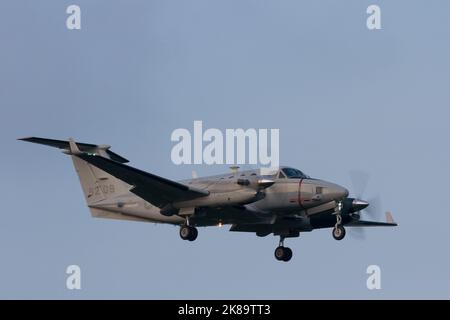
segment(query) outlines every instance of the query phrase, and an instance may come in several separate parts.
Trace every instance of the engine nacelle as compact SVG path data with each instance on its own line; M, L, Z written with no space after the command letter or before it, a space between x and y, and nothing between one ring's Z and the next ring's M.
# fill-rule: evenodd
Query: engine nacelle
M212 192L207 196L191 200L173 203L173 208L198 207L216 207L236 205L242 205L250 203L261 199L264 197L264 193L259 192L256 190L249 188L243 188L234 191L226 192Z

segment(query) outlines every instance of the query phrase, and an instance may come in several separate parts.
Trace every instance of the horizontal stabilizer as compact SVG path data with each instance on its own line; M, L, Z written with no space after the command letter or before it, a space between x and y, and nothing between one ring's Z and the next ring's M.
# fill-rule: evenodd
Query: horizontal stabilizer
M107 145L99 145L83 143L79 143L77 142L74 147L79 151L91 153L101 152L105 152L109 159L122 163L126 163L130 161L121 156L109 150L111 146ZM65 150L70 151L71 148L70 141L58 140L50 139L35 137L27 137L25 138L17 139L20 140L50 146Z

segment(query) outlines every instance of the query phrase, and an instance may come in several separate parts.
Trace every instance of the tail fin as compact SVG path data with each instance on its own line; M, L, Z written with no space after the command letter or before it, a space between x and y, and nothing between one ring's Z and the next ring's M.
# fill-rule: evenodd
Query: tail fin
M75 156L71 156L72 160L80 181L86 201L89 206L94 205L109 199L126 194L129 190L130 186L120 180L96 167L91 165L85 161Z
M33 137L19 139L19 140L46 145L62 149L65 154L70 154L81 184L84 195L88 206L94 205L106 200L114 198L118 196L126 194L129 190L130 186L124 182L79 158L71 154L83 152L93 153L106 158L119 162L124 163L128 162L128 160L109 150L111 146L105 145L99 145L80 143L76 143L71 139L68 141L48 139ZM91 210L92 214L96 214Z

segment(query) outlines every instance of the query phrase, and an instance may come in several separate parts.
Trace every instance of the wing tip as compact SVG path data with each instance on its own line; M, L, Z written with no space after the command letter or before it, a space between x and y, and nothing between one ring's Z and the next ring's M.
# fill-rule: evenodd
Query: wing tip
M29 141L35 138L31 136L26 136L28 137L17 138L17 140L22 141Z
M387 211L386 213L385 211L386 221L386 222L393 225L393 226L397 226L399 225L395 222L391 212Z

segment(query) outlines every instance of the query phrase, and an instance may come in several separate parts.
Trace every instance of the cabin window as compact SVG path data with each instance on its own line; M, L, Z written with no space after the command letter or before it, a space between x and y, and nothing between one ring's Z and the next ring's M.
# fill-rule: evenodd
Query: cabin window
M287 177L282 173L284 172L280 171L278 175L279 180L280 179L283 179Z
M310 178L298 169L290 168L283 168L282 170L283 172L287 177L288 178L292 179L293 178Z

